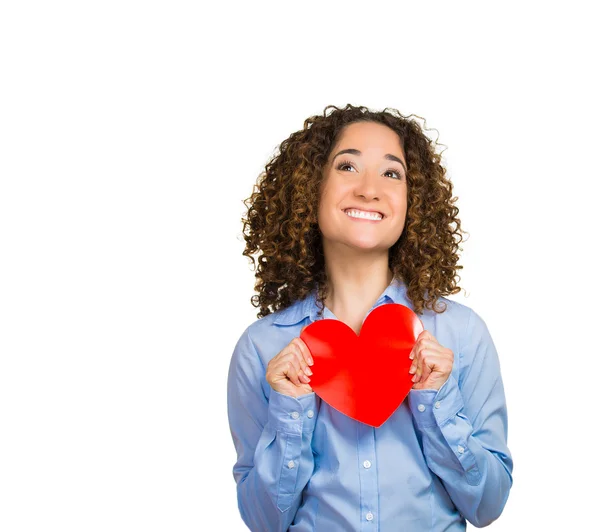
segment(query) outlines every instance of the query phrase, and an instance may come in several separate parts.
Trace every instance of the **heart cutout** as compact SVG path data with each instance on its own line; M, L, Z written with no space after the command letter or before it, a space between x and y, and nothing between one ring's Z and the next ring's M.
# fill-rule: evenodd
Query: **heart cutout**
M358 335L342 321L334 319L323 319L315 321L302 330L300 337L307 345L314 360L310 385L317 395L335 409L356 420L374 427L379 427L392 415L408 394L413 385L412 376L409 372L412 361L409 356L418 336L424 329L422 322L412 310L402 304L388 303L377 307L368 314Z

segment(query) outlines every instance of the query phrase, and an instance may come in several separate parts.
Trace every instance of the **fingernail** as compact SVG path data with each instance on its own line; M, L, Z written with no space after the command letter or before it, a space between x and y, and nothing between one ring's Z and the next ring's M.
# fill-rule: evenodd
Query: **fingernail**
M416 368L412 367L411 367L409 371L410 374L414 374L416 370Z
M313 365L313 359L311 358L308 359L308 364L311 365Z
M311 379L308 377L306 376L304 377L307 383L310 382Z
M412 381L415 382L417 378L417 375L415 375L412 377Z
M307 375L312 375L313 373L312 371L308 366L305 370L305 371Z
M411 353L409 357L411 360L414 359L414 353Z

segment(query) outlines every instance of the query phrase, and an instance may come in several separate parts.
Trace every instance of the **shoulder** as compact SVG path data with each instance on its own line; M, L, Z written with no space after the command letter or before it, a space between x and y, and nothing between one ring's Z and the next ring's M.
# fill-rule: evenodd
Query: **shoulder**
M473 312L472 308L457 301L452 300L445 297L439 297L435 303L435 307L438 311L431 309L424 309L421 319L427 329L428 324L433 329L445 331L452 334L452 336L457 343L461 343L460 341L465 334L469 325Z
M447 327L452 329L455 334L456 348L455 355L459 355L461 373L468 373L472 368L483 364L490 365L497 365L497 352L487 324L482 315L470 306L445 298L441 298L447 305L447 309L441 316L447 313L445 321Z
M486 327L485 322L481 315L468 305L441 296L438 300L438 304L447 309L439 316L443 316L444 320L450 322L456 327L463 330L465 333L479 328ZM435 311L427 311L431 314L435 314Z
M271 333L276 328L299 324L306 317L305 306L305 300L299 300L284 309L276 311L252 322L246 329L248 335L255 338Z
M306 317L303 308L304 300L296 302L287 308L272 313L256 320L249 324L242 333L236 345L234 356L241 357L247 360L260 361L265 367L271 358L275 355L296 336L298 336Z
M424 312L422 320L426 328L430 327L437 332L439 336L438 340L444 345L440 338L444 339L446 346L452 348L455 354L459 353L461 358L468 357L474 346L483 341L491 341L487 325L482 315L470 306L441 296L437 303L438 308L446 308L441 314L429 309Z

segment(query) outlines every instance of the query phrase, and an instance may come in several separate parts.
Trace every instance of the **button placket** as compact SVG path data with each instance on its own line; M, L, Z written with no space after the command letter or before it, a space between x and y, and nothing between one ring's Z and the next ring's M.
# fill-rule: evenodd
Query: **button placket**
M364 424L360 424L357 430L357 440L358 460L356 465L358 469L360 486L360 512L362 525L360 528L361 532L366 532L374 530L378 521L376 517L379 502L378 495L378 474L376 466L377 454L375 442L375 428Z

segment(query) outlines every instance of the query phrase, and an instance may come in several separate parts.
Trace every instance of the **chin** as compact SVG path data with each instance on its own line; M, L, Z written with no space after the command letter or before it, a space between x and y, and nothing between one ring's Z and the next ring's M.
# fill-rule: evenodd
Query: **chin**
M345 243L350 246L356 249L366 251L388 251L389 247L382 246L381 243L377 242L353 241L346 241Z

